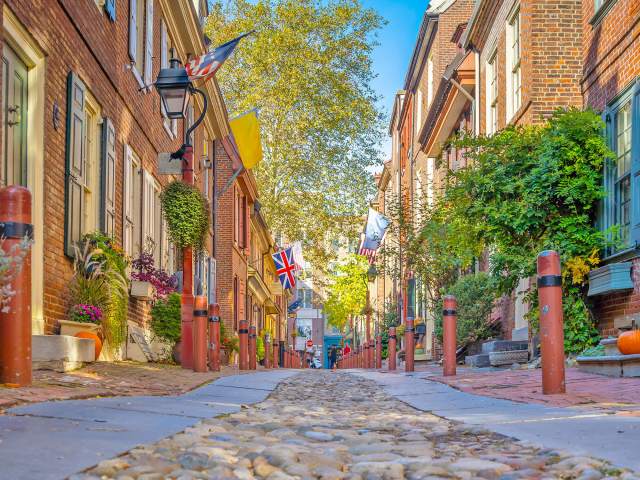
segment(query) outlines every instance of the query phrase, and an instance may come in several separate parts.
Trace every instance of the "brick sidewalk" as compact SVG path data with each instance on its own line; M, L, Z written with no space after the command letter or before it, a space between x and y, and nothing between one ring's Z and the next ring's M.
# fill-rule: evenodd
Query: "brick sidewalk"
M566 368L566 394L552 395L543 395L541 384L541 369L527 370L503 370L495 371L479 370L458 366L458 374L454 377L443 377L441 367L428 366L418 370L433 373L431 379L448 385L461 391L486 396L526 403L534 403L562 407L587 407L617 411L626 411L635 412L640 411L640 378L617 378L585 373L573 368Z
M177 395L193 389L218 377L240 373L237 369L225 366L221 372L196 373L174 365L147 363L126 362L97 362L72 372L62 373L42 370L34 371L33 386L20 388L10 388L0 385L0 411L15 405L53 400L79 399L96 397L144 395Z

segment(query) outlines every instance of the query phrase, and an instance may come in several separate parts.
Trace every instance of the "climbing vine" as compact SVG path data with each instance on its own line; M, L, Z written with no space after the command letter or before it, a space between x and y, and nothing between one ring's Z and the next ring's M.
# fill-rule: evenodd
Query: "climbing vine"
M201 192L194 185L189 185L181 181L174 181L165 187L161 194L162 209L167 222L171 241L179 248L191 246L199 250L203 247L204 240L209 228L209 213L208 202Z

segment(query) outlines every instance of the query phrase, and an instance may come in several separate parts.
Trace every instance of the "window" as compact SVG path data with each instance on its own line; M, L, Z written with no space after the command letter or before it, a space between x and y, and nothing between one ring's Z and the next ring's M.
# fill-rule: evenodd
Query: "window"
M509 19L507 29L507 63L508 67L507 72L507 118L511 119L516 113L520 107L521 103L521 72L520 39L520 12L518 8Z
M634 127L633 123L638 121L636 112L640 111L640 83L636 82L633 86L621 95L615 102L608 107L605 116L609 146L615 154L614 162L608 162L605 168L605 188L607 192L601 213L600 223L604 230L614 226L619 227L617 245L606 253L612 254L638 244L640 240L640 210L638 184L640 176L640 160L636 152L639 146L639 140L634 134Z
M422 96L422 92L419 88L417 91L416 112L416 127L418 131L420 130L422 123L422 113L423 107L422 100L423 100Z
M88 233L93 232L99 229L99 208L100 186L100 125L101 121L100 112L100 108L94 98L86 91L84 114L85 118L84 143L85 153L85 165L83 179L83 200L84 204L83 233Z
M142 227L141 222L141 175L140 162L139 158L128 145L125 145L124 180L123 215L123 245L125 252L131 256L136 256L140 253L141 247L141 231Z
M486 130L488 134L494 134L497 130L497 114L498 92L497 63L497 51L491 55L489 60L487 63L486 73L487 79L487 109Z
M170 55L172 51L172 42L168 33L164 19L161 22L161 68L168 68L169 66ZM177 136L177 119L168 119L164 110L164 104L160 101L161 108L161 112L164 122L164 127L170 137L175 139Z
M145 87L152 84L153 33L153 0L130 0L129 33L129 54L131 62L131 69L140 86Z
M203 192L206 199L209 200L210 198L210 183L209 178L210 176L211 162L209 154L209 140L205 137L203 144Z
M160 199L160 186L151 173L145 170L143 173L144 182L143 195L143 209L142 214L143 220L142 245L146 247L148 246L153 248L153 254L156 266L159 266L161 261L162 223L162 219Z
M313 291L307 288L305 289L301 289L298 294L298 298L301 304L301 308L309 309L313 308Z

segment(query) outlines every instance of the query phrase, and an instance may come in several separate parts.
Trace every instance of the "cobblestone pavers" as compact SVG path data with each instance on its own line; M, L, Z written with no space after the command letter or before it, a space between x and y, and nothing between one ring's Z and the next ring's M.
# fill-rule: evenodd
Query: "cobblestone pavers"
M266 479L270 480L313 479L393 480L398 479L567 479L594 480L620 478L627 480L639 478L629 471L618 469L594 458L573 456L557 450L543 449L486 431L452 422L414 409L388 395L374 382L342 372L306 371L283 382L266 401L228 416L205 420L181 433L152 445L138 447L121 457L104 461L90 471L72 476L72 480L116 479L121 480L200 479Z

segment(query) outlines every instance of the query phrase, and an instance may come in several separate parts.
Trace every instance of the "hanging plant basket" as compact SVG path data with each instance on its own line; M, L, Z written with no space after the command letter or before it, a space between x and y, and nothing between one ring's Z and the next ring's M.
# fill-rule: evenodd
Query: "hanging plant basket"
M174 181L165 187L161 195L162 209L166 219L171 240L178 248L191 247L200 250L203 246L204 240L209 228L209 209L207 200L195 186L189 185L181 181Z

